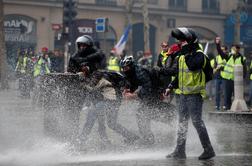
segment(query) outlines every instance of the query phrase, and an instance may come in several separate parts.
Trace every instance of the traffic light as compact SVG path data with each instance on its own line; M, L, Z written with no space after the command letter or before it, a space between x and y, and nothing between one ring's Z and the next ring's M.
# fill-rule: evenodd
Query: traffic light
M63 23L64 27L68 27L69 28L72 24L77 14L77 11L76 10L77 4L76 0L64 0L63 3Z

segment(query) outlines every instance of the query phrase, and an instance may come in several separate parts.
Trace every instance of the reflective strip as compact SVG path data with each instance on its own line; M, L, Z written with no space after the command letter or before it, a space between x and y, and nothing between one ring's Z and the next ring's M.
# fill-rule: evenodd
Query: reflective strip
M190 87L182 87L182 93L184 91L189 92L190 90L190 93L197 92L195 93L200 93L198 92L205 89L205 86L192 86Z

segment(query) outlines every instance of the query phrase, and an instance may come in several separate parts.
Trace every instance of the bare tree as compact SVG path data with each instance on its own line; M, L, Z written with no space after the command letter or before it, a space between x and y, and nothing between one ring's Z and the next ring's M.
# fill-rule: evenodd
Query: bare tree
M4 7L3 0L0 0L0 75L1 89L8 89L9 85L8 87L7 69L6 52L5 48L4 31L4 11L3 13Z
M143 14L144 30L144 52L150 51L149 36L149 19L148 4L148 0L143 0Z
M134 0L126 0L125 3L126 17L125 22L125 26L132 25L132 18L133 12ZM131 54L132 54L132 29L129 33L127 45L128 47L128 53Z

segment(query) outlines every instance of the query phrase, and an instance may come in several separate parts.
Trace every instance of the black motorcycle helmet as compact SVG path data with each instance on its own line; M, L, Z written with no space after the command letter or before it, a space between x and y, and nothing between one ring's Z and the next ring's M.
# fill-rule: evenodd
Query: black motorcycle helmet
M193 29L184 27L178 27L180 28L175 28L177 29L173 30L172 29L171 36L177 39L178 40L183 40L187 41L188 44L195 43L198 41L198 38L195 31Z
M186 43L182 43L181 46L181 52L182 54L186 54L186 53L190 52L196 48L196 50L199 46L198 45L198 36L197 36L195 31L193 29L184 27L180 27L173 30L172 29L171 36L173 37L180 41L186 41Z

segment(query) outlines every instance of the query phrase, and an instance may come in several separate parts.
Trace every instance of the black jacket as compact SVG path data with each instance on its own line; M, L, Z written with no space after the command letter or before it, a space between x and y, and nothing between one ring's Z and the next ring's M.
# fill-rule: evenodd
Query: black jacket
M84 51L75 53L70 59L69 61L68 70L66 71L74 73L80 72L82 66L87 66L90 68L90 72L96 71L99 68L105 68L104 64L102 63L106 62L106 58L104 53L101 50L93 48L90 48Z
M143 67L139 65L134 65L133 74L129 76L126 75L127 85L127 89L128 87L131 91L132 92L137 91L137 94L141 101L147 103L152 103L154 99L155 100L158 100L160 96L158 95L160 95L156 89L155 88L152 81L153 79L151 76L150 71Z

